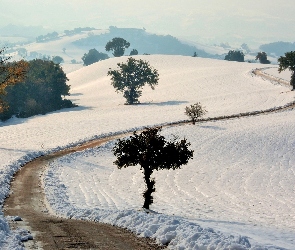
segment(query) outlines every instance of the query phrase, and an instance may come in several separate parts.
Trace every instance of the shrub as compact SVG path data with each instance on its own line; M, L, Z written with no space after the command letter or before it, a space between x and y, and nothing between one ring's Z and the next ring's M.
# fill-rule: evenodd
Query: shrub
M193 124L195 124L198 118L199 118L206 114L207 112L204 107L203 108L199 102L196 103L196 104L188 106L185 109L185 114L192 120Z

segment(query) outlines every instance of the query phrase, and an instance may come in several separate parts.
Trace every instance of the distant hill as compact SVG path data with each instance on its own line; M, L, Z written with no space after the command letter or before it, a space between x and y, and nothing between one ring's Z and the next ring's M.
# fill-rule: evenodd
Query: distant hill
M199 49L194 46L183 43L176 38L170 35L160 35L152 34L147 32L143 29L129 28L119 28L111 26L108 32L103 34L95 35L90 36L73 42L73 44L80 47L83 46L88 47L90 46L98 48L104 47L108 41L115 37L121 37L128 41L131 45L129 49L125 53L126 55L129 54L132 49L137 49L140 54L159 54L176 55L193 56L194 52L196 52L198 56L203 57L213 58L214 56L204 51Z
M34 38L39 35L41 34L45 34L49 32L49 30L44 28L41 26L30 26L16 25L10 24L6 26L0 28L0 37L2 36L7 37L11 37L18 36L16 37Z
M280 42L275 42L267 44L261 45L259 48L260 50L265 52L270 55L273 54L274 54L277 56L282 56L287 52L291 51L295 51L295 41L294 43L286 42L278 41Z

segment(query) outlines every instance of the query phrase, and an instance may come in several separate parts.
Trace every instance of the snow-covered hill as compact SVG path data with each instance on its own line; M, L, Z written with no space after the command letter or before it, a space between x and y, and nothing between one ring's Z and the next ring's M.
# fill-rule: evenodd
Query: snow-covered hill
M194 249L196 244L208 246L210 239L212 244L220 244L222 250L227 246L249 248L246 238L240 238L236 235L245 235L253 246L257 244L267 246L271 249L291 249L294 244L294 196L294 156L290 152L295 140L293 120L294 110L282 113L220 122L208 122L195 126L189 125L163 130L164 135L174 134L187 137L195 151L195 159L180 171L156 173L158 187L154 205L152 209L162 213L164 217L154 217L148 233L142 225L148 217L137 211L141 205L141 197L142 181L140 172L135 169L117 170L112 165L111 144L106 145L101 151L97 150L70 157L71 165L64 162L53 165L49 170L60 174L47 174L45 186L52 189L52 183L62 183L65 188L59 190L60 196L52 196L48 197L57 213L68 214L68 208L73 216L79 217L83 211L93 215L102 208L114 217L108 221L113 221L128 208L133 217L131 221L126 217L127 224L132 221L131 229L141 230L141 234L147 236L157 236L160 242L173 240L174 246ZM116 93L107 74L108 68L116 68L116 63L126 61L127 57L109 59L80 69L68 74L69 82L71 86L71 98L79 107L50 113L25 119L12 119L4 123L0 123L0 156L2 160L0 165L1 199L8 193L7 181L22 163L45 152L52 151L105 135L141 127L187 119L184 114L184 108L189 105L198 102L205 106L210 117L271 108L284 105L294 100L294 92L285 87L273 84L251 74L251 70L262 65L180 56L149 55L136 57L149 61L151 65L159 71L160 80L154 91L144 87L140 105L124 105L125 101L121 94ZM7 233L5 222L1 221L0 239L5 242ZM167 226L159 231L153 226L162 222ZM197 224L202 225L207 233L202 235L202 240ZM98 182L98 178L109 188L103 189ZM131 177L132 185L128 185L124 177ZM192 230L188 232L180 230L191 226ZM122 220L117 220L120 225L126 227ZM97 177L90 182L90 175ZM68 200L63 199L64 195L69 196ZM85 176L83 180L76 175Z

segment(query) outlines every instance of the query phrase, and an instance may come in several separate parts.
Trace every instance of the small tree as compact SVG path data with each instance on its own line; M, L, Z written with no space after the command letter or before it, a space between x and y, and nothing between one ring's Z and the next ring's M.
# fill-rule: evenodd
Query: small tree
M185 109L185 114L190 117L194 125L195 125L196 122L198 118L199 118L206 114L207 112L204 107L203 108L199 102L193 105L187 106Z
M59 64L65 61L64 60L62 57L58 56L54 56L52 59L52 60L55 64Z
M288 69L291 71L291 79L290 83L292 87L292 91L293 90L295 89L295 51L293 51L285 53L285 56L281 56L278 60L279 64L279 70L278 68L279 73L280 73L285 70Z
M153 90L156 84L157 85L159 79L159 75L157 70L151 67L148 62L141 60L137 60L131 57L127 59L127 63L118 63L119 70L114 70L110 69L107 74L111 76L112 84L117 92L123 92L126 99L126 104L130 104L139 103L138 99L142 93L139 89L143 87L146 84L150 85Z
M258 52L257 56L256 56L255 60L259 60L261 64L270 64L270 62L267 58L267 54L264 52Z
M94 48L95 49L90 49L88 53L83 55L82 59L84 63L85 66L87 66L102 60L108 59L110 57L107 54L99 52Z
M113 163L120 169L130 166L135 166L139 164L143 173L147 188L143 194L144 200L143 208L148 209L153 202L152 192L155 192L155 182L154 178L151 178L154 170L171 169L179 169L181 165L187 164L189 159L193 158L193 150L189 150L190 143L183 139L179 141L174 140L170 141L166 141L164 137L159 134L161 127L156 128L149 128L139 134L135 133L127 139L119 139L112 151L117 158L117 160Z
M130 44L130 43L126 41L126 40L122 38L117 37L115 38L114 38L106 44L105 49L107 51L113 51L113 55L116 57L118 57L123 56L126 48L129 48Z
M244 62L244 53L240 51L238 51L230 50L226 56L225 55L225 60L232 61Z
M134 49L130 52L130 56L134 55L138 55L138 51L135 49Z

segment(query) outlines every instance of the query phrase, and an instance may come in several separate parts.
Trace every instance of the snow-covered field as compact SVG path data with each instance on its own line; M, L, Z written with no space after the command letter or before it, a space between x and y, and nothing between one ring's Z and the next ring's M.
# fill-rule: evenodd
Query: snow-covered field
M188 125L164 129L163 134L168 135L173 134L181 137L185 136L192 144L195 154L194 159L180 170L155 173L156 183L155 204L150 208L160 214L146 214L141 211L143 182L141 173L136 167L119 171L112 164L114 159L110 152L114 142L108 143L102 148L74 154L53 163L48 170L44 181L52 211L67 216L95 219L127 227L144 236L155 236L161 243L171 242L169 247L179 249L198 249L197 246L224 249L245 249L259 245L272 249L295 249L294 172L294 156L291 152L295 142L294 127L294 110L281 113L221 121L203 123L196 126ZM124 105L124 98L115 92L107 75L108 68L116 68L116 63L126 61L127 57L109 59L80 69L68 74L69 82L71 86L71 99L80 106L26 119L12 119L4 123L0 123L0 162L1 204L9 189L8 180L21 164L45 152L53 151L91 139L122 131L187 119L184 114L184 108L189 105L198 102L205 106L210 117L265 109L281 106L294 100L294 94L288 88L273 84L251 74L251 69L261 67L260 64L241 63L180 56L149 55L136 57L146 60L159 71L160 77L159 85L153 90L144 87L143 95L140 100L142 104L133 106ZM0 231L0 247L8 238L9 231L1 214Z
M103 147L72 154L52 163L47 174L47 191L50 197L50 205L63 216L76 216L80 218L96 219L125 226L143 235L158 236L161 242L166 243L169 239L171 232L175 238L173 244L190 249L193 240L189 237L195 234L195 227L183 230L183 222L191 221L204 227L210 227L234 235L247 235L252 245L259 244L266 246L277 246L292 249L295 245L295 203L294 184L295 180L294 169L295 159L292 149L295 136L294 125L295 111L270 115L224 121L202 123L196 126L188 125L164 129L163 134L168 138L172 135L188 138L192 143L192 147L195 151L195 158L180 170L172 171L159 171L154 174L156 181L156 190L154 202L152 209L162 214L173 216L186 220L172 226L170 217L159 215L165 218L164 223L160 228L161 232L170 226L163 238L157 230L150 232L149 228L158 224L158 215L151 215L144 224L140 220L140 226L130 223L138 217L138 213L134 214L129 211L125 211L124 216L114 219L111 211L126 210L138 210L143 205L142 194L144 188L143 175L138 167L131 167L120 171L112 164L115 159L111 152L114 142L108 143ZM183 236L184 232L188 235L187 239L177 239Z
M273 76L275 76L284 80L289 81L290 81L291 77L291 71L287 70L285 70L280 73L278 71L278 66L270 66L272 67L268 67L264 70L263 70L264 72Z

